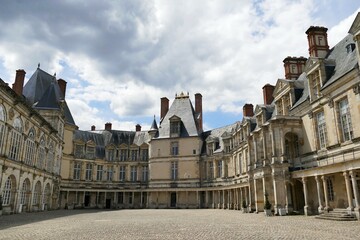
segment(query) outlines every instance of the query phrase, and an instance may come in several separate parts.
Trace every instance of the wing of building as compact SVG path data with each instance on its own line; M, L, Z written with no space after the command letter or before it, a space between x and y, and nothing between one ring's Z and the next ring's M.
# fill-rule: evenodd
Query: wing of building
M243 106L243 119L227 126L207 131L203 131L202 95L198 93L194 95L194 106L189 94L178 93L171 103L165 96L160 101L160 119L158 123L155 117L149 130L143 131L138 124L133 131L113 130L111 123L106 123L103 129L97 130L94 125L88 130L78 130L64 99L66 82L38 69L22 90L22 84L14 84L14 91L2 82L0 108L1 187L7 211L16 211L24 201L21 194L23 189L27 189L29 200L39 196L35 186L40 182L42 192L46 192L47 180L52 194L52 206L48 200L42 201L43 205L35 204L39 200L31 200L25 209L29 211L44 206L67 208L223 208L256 212L265 211L270 202L272 212L281 215L295 212L309 215L325 213L334 210L347 218L360 219L360 126L360 71L359 67L360 23L360 14L358 14L347 35L333 47L328 46L327 31L326 27L312 26L306 31L309 51L309 57L287 57L283 60L285 76L263 87L263 103L256 104L248 103ZM61 172L59 177L59 163L49 170L38 167L42 135L48 147L53 142L55 149L63 145L63 151L54 152L55 159L61 159ZM33 163L29 164L27 154L32 129L36 146ZM22 148L14 148L13 141L17 141ZM20 170L20 165L34 171ZM47 146L46 154L52 156Z

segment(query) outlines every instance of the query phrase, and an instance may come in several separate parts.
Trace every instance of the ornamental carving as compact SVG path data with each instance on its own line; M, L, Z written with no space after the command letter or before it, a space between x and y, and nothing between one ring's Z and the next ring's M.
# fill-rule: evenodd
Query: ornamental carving
M13 108L10 108L9 113L9 119L12 120L14 119L15 113Z

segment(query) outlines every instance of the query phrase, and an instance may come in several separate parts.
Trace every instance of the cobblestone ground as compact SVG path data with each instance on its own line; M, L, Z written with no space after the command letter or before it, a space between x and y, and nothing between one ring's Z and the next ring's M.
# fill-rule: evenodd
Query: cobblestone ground
M7 216L0 216L0 239L120 239L303 239L360 239L360 222L339 222L315 219L314 217L296 216L281 216L266 217L261 213L257 214L253 213L244 214L239 211L227 210L145 210L123 210L111 211L89 210L63 210L34 213L26 213Z

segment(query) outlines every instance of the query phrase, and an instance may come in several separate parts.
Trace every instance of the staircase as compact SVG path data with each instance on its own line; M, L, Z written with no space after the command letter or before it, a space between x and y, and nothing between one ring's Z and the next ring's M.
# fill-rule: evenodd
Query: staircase
M315 217L315 218L320 219L330 220L339 221L357 221L357 219L355 215L353 215L349 214L347 209L340 209L338 208L331 211L323 213Z

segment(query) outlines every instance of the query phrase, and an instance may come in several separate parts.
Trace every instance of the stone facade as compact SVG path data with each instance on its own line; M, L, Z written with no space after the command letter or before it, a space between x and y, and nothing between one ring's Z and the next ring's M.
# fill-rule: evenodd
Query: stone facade
M195 94L194 108L189 94L179 93L170 105L166 97L161 98L159 127L155 118L150 129L143 132L138 124L134 131L121 131L112 129L111 123L106 123L103 130L97 130L93 125L89 131L79 130L73 122L64 120L64 141L61 165L60 197L54 199L61 208L211 208L232 209L257 212L264 211L265 200L267 195L275 214L303 213L307 215L317 214L337 208L347 209L348 213L359 217L360 199L360 127L360 90L359 48L360 36L360 14L358 14L347 36L332 48L328 46L326 27L310 27L306 32L309 44L309 58L299 57L288 57L284 58L285 78L277 80L274 85L266 84L263 88L264 104L244 104L243 120L230 125L208 131L203 131L202 97L200 93ZM8 174L5 166L18 163L5 157L2 167L2 190ZM10 108L19 108L23 105L9 101L8 107L2 99L2 104L10 116ZM15 178L23 169L24 164L20 163L15 167L11 168ZM37 112L46 118L49 114L38 108ZM31 118L31 114L24 114L25 118ZM4 123L7 127L15 123ZM49 129L50 136L56 135Z

